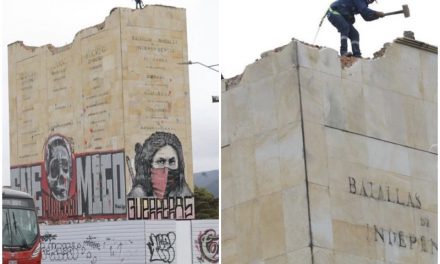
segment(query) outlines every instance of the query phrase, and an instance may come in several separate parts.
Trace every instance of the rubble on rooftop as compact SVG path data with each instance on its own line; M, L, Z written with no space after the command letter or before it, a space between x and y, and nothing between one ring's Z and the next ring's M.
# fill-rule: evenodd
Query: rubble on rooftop
M350 67L354 64L360 59L367 60L371 60L378 59L386 55L386 51L389 47L395 43L408 46L419 49L438 54L438 47L419 41L415 39L414 32L410 31L404 31L403 37L396 38L392 43L385 43L381 49L377 51L373 54L373 58L339 57L341 64L341 68L345 68ZM240 82L244 73L243 73L230 78L224 80L226 89L227 90L231 87L238 85ZM288 45L284 45L268 51L262 53L257 61L265 58L271 56L271 54L279 52L283 50ZM293 42L298 42L310 47L319 49L326 48L326 47L310 44L300 40L293 38L292 39Z

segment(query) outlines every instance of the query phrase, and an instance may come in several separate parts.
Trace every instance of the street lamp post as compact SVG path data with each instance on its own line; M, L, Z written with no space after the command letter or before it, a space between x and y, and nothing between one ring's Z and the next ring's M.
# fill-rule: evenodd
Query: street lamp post
M220 72L218 70L213 67L218 67L218 64L208 65L205 64L200 62L195 62L188 60L190 61L185 62L181 62L177 64L186 65L190 65L197 64L201 65L206 68L207 68L216 72ZM219 101L219 96L212 96L212 103L218 103Z
M218 70L213 68L213 67L217 67L219 65L217 64L211 65L207 65L203 63L199 62L187 61L189 62L182 62L178 64L182 64L189 65L195 64L198 64L203 66L207 68L216 72L220 72Z

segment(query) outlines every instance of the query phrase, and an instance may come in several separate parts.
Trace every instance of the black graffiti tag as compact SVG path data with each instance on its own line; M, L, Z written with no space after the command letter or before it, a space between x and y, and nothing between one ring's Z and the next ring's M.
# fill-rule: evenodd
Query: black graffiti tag
M41 240L44 242L51 242L52 240L56 240L57 236L56 234L47 233L47 231L45 234L41 236Z
M218 263L219 259L219 236L214 229L208 229L199 235L198 239L199 249L201 253L201 257L197 259L201 262L205 260L211 263Z
M120 240L108 237L104 240L91 235L89 235L81 242L75 242L79 239L73 239L69 241L57 241L60 240L57 234L52 234L47 232L41 236L41 241L42 259L46 262L50 262L85 263L97 264L99 260L99 257L105 255L116 258L122 257L122 255L128 253L124 251L124 240ZM135 243L131 240L127 240L131 244ZM124 258L121 258L121 263L123 263Z
M174 232L169 232L165 234L150 234L150 240L147 244L150 252L150 261L160 261L166 263L172 263L175 258L175 250L173 246L176 240L176 236Z
M100 243L95 241L96 239L96 237L92 237L90 234L83 242L84 245L90 247L91 249L95 249L100 250L101 248L99 247L101 247Z
M83 248L80 243L70 242L63 242L57 243L52 242L48 243L41 243L41 249L43 256L43 260L51 261L66 262L70 262L74 260L77 260L80 255Z

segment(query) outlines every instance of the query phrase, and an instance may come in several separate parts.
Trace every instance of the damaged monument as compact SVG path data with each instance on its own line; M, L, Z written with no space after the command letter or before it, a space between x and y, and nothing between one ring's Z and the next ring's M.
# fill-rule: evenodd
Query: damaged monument
M287 45L262 54L262 58L247 67L242 74L222 82L222 263L412 263L437 263L437 180L437 47L404 36L391 43L374 59L355 59L341 62L336 51L311 45L295 40Z

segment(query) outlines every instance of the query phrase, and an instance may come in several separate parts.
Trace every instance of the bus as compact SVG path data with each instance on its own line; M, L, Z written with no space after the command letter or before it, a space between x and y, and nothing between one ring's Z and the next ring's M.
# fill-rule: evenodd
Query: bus
M2 192L2 197L3 201L2 206L3 217L2 218L2 232L3 264L20 264L24 263L29 264L40 264L42 257L39 227L37 221L37 215L34 201L30 195L24 192L18 191L3 187Z

